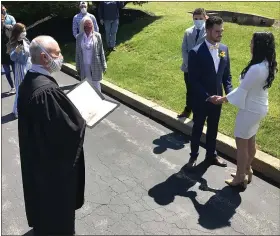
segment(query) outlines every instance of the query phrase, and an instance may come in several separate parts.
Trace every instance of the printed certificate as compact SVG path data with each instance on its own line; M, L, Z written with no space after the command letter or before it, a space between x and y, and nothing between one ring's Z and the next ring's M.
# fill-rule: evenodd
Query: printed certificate
M92 128L116 109L119 105L119 103L107 100L91 83L89 80L86 79L81 82L74 88L67 93L67 95L72 102L79 111L81 115L85 120L88 127Z

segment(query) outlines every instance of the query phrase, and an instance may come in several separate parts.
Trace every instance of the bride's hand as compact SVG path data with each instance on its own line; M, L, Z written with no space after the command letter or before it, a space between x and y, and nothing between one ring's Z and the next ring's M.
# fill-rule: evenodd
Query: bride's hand
M216 102L218 103L216 104L221 104L227 101L227 98L225 97L219 97L221 98L217 98Z

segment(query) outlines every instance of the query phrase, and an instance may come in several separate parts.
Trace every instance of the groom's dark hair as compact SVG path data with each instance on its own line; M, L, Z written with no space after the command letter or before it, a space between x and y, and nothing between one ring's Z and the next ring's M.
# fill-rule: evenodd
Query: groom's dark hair
M207 28L205 29L209 29L214 28L212 27L216 24L219 25L223 24L223 19L221 17L217 16L210 16L206 21L205 27Z

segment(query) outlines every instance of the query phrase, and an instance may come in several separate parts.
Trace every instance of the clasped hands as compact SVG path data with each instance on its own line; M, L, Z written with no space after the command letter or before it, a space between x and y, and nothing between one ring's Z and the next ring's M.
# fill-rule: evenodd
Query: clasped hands
M223 103L227 101L226 97L218 96L219 95L214 95L210 97L209 97L208 101L216 105L222 104Z

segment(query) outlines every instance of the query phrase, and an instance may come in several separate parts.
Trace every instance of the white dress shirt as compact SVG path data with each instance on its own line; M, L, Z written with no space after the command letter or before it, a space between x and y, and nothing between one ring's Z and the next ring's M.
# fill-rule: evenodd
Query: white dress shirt
M218 69L220 61L219 53L218 48L218 44L214 45L213 45L205 39L206 44L208 47L210 53L213 59L215 67L216 73L218 72ZM217 46L217 49L210 49L211 46Z
M34 72L32 73L36 72L44 75L51 76L51 74L41 65L36 64L32 64L31 69L30 67L30 72Z

